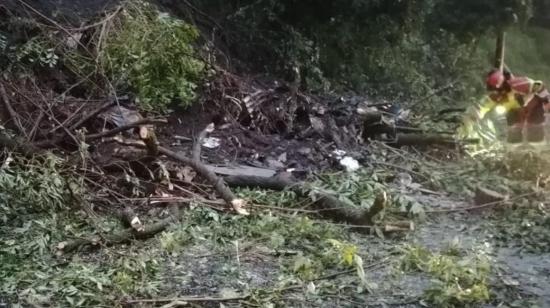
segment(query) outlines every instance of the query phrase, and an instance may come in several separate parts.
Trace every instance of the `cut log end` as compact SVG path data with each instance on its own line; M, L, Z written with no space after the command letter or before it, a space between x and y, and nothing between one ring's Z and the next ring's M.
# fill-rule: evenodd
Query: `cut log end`
M482 205L500 202L504 201L508 198L506 196L495 191L482 187L478 187L475 193L474 202L476 206Z
M245 209L244 208L246 205L246 201L243 199L235 199L231 201L231 205L234 210L240 215L247 216L249 215L249 212Z

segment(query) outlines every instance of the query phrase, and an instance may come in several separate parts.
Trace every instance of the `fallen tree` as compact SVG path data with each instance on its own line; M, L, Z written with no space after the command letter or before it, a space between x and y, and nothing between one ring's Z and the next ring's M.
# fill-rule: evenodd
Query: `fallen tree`
M204 165L200 160L201 146L202 141L214 128L213 124L206 127L197 137L194 145L192 158L185 157L168 149L158 145L158 141L152 127L143 127L140 130L141 141L127 141L121 138L117 138L114 140L129 146L134 146L147 149L148 155L162 154L172 159L183 163L191 167L213 185L214 189L219 193L223 200L227 202L239 214L248 216L248 212L243 208L246 202L242 199L236 197L222 179ZM163 231L170 225L179 221L182 215L178 207L181 202L173 202L171 209L171 215L166 218L152 224L147 225L143 224L135 212L131 208L127 207L115 214L127 228L123 230L110 234L103 234L62 242L57 245L58 254L64 254L75 250L83 246L91 246L110 245L124 243L137 239L147 239Z
M229 186L234 187L258 188L279 191L287 189L292 191L301 197L312 199L312 205L321 217L332 220L336 222L341 222L360 227L373 227L376 225L374 218L387 207L388 200L387 195L384 191L377 195L373 203L369 209L363 209L346 204L339 200L336 196L319 190L310 184L294 180L290 174L286 173L282 173L273 177L243 176L231 176L225 177L225 181ZM404 223L384 224L382 229L386 232L409 231L415 229L411 222Z

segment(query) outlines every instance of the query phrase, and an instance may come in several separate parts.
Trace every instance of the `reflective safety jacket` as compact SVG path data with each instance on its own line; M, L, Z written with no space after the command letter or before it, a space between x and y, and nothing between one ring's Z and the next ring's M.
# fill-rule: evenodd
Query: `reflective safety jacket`
M511 90L500 93L493 93L487 96L487 99L480 109L479 114L480 118L482 118L489 112L498 105L504 107L507 112L516 109L520 109L532 100L535 95L547 97L548 93L545 88L543 82L539 80L534 80L527 77L512 77L505 81Z

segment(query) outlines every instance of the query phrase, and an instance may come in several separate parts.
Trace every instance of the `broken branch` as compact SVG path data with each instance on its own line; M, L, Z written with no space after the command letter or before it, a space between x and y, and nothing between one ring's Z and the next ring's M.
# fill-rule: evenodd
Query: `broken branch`
M166 148L159 146L159 153L165 155L170 158L181 162L190 166L208 181L228 204L232 206L234 210L243 215L249 215L243 208L245 201L242 199L237 198L226 184L223 179L219 177L205 165L201 162L181 155Z
M87 141L92 141L105 137L113 136L121 132L147 124L163 124L167 123L167 120L163 119L142 119L126 125L121 126L111 130L95 134L91 134L86 136L85 139Z
M197 296L193 296L173 298L151 299L143 299L129 300L125 302L126 304L153 303L160 303L183 302L181 303L190 302L217 302L236 301L248 299L249 295L241 295L243 296L221 297Z
M27 157L31 157L35 155L43 153L43 151L33 145L18 139L19 138L11 138L3 134L0 134L0 146L12 151L17 152Z
M131 240L138 239L147 239L165 230L172 223L179 221L181 213L175 205L171 208L173 212L171 216L149 225L143 225L139 228L132 227L118 232L114 234L110 234L99 236L95 236L88 238L81 238L69 241L65 241L60 243L56 246L57 250L57 254L61 255L64 254L69 253L83 246L111 245L130 242Z
M141 221L137 215L131 207L128 206L124 208L124 209L117 213L117 215L122 222L123 222L126 227L130 227L139 232L140 232L144 231L144 227Z
M25 135L26 135L26 132L24 128L21 123L17 114L13 108L10 102L9 97L3 84L1 82L0 85L0 94L4 102L4 105L12 120L14 122L15 126L20 134Z
M385 192L378 195L375 200L372 207L368 210L356 208L345 204L336 197L330 194L321 191L317 191L306 183L294 181L288 173L282 173L277 176L269 178L254 176L229 176L224 179L231 187L238 187L261 188L280 191L281 190L288 189L303 197L312 198L313 204L321 216L335 221L344 222L354 225L363 226L369 226L373 225L373 218L384 209L387 202L387 197Z
M193 146L192 157L193 159L197 161L201 161L201 152L202 142L206 136L214 130L214 124L212 123L202 130L198 137L197 137Z
M409 134L397 134L396 138L392 141L387 142L398 147L402 146L423 145L443 145L452 146L465 143L472 144L478 143L480 141L478 139L474 139L456 140L448 135L428 134Z
M78 128L84 124L91 119L95 117L99 114L103 112L116 104L115 100L106 103L101 106L97 109L88 114L76 123L70 126L69 130L74 130Z

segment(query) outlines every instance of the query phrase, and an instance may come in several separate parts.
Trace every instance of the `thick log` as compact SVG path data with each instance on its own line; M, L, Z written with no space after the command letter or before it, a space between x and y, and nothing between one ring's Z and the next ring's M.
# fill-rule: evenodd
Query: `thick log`
M144 231L144 227L141 221L138 216L135 212L131 207L128 206L124 208L124 209L117 213L118 218L123 222L126 227L132 228L140 232Z
M344 222L352 225L363 226L369 226L374 224L373 218L385 208L387 201L386 193L382 193L378 195L370 209L362 209L351 206L342 202L336 197L327 193L316 191L311 185L301 182L297 182L287 173L283 173L271 178L267 178L255 176L230 176L225 178L226 183L232 187L237 187L260 188L279 191L288 189L294 192L301 197L312 198L314 207L323 218L330 219L337 222Z

